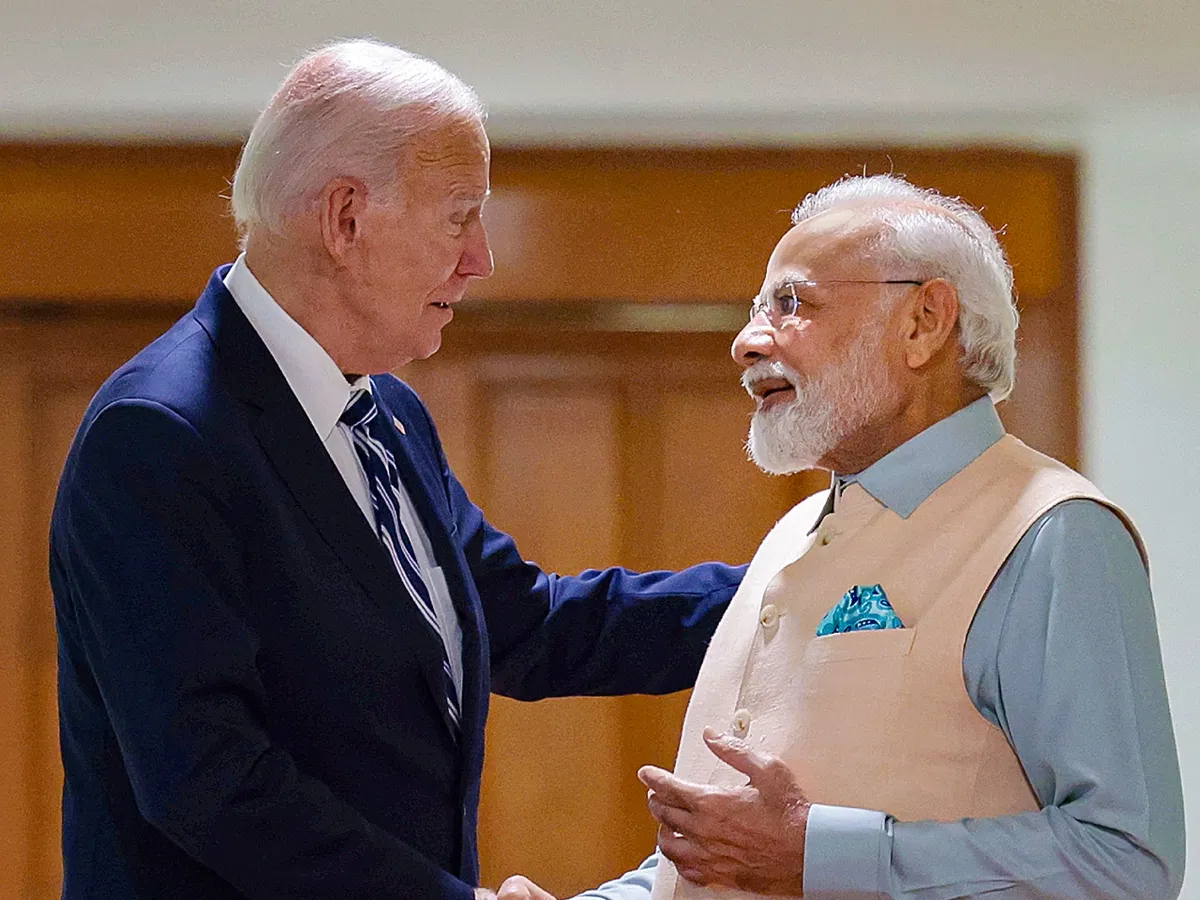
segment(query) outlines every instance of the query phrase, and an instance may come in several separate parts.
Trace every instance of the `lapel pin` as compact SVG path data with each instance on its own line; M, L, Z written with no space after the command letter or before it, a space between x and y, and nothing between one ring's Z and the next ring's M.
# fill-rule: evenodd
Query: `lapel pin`
M402 435L406 435L406 431L405 427L401 421L393 415L393 423L396 428Z

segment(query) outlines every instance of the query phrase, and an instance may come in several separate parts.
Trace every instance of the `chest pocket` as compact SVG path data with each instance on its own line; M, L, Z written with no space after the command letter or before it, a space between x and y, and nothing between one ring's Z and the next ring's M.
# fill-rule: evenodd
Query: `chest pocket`
M881 630L868 630L840 633L814 638L805 650L804 661L806 665L812 665L878 658L882 659L905 656L910 652L915 636L915 628L894 628Z

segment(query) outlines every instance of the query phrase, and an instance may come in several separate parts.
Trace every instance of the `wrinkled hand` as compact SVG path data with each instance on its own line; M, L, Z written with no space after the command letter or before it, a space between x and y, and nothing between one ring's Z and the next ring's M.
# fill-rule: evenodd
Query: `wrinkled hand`
M541 888L533 882L523 876L515 875L505 880L497 895L497 900L557 900L554 896Z
M681 876L699 885L721 885L766 894L798 896L802 893L805 840L809 803L789 768L779 758L750 749L743 740L706 728L703 738L716 757L749 777L748 786L729 788L691 783L657 767L647 766L639 770L638 777L649 789L648 802L650 811L659 822L658 842L661 850L676 866Z

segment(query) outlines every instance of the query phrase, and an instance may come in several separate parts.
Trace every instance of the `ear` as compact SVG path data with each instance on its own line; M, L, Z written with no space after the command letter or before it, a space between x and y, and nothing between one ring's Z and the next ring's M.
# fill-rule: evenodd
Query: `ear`
M956 287L946 279L938 278L929 281L920 286L909 304L905 323L904 344L905 361L911 370L921 369L942 352L954 335L959 315L959 301Z
M321 193L318 203L319 224L323 245L335 264L344 265L353 253L361 239L363 227L363 217L367 202L367 192L364 184L357 179L346 177L338 177L327 183Z

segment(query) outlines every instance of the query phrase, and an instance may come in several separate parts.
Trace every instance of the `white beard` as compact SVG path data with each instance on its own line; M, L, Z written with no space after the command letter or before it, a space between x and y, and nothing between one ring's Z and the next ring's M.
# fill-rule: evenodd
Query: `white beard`
M794 387L796 396L791 402L754 412L746 446L749 458L768 474L786 475L817 467L820 460L865 426L873 422L895 402L897 392L888 379L886 369L877 359L882 330L877 334L863 334L848 351L845 362L806 379L781 362L760 360L743 373L742 382L748 391L759 381L770 378L784 378Z

